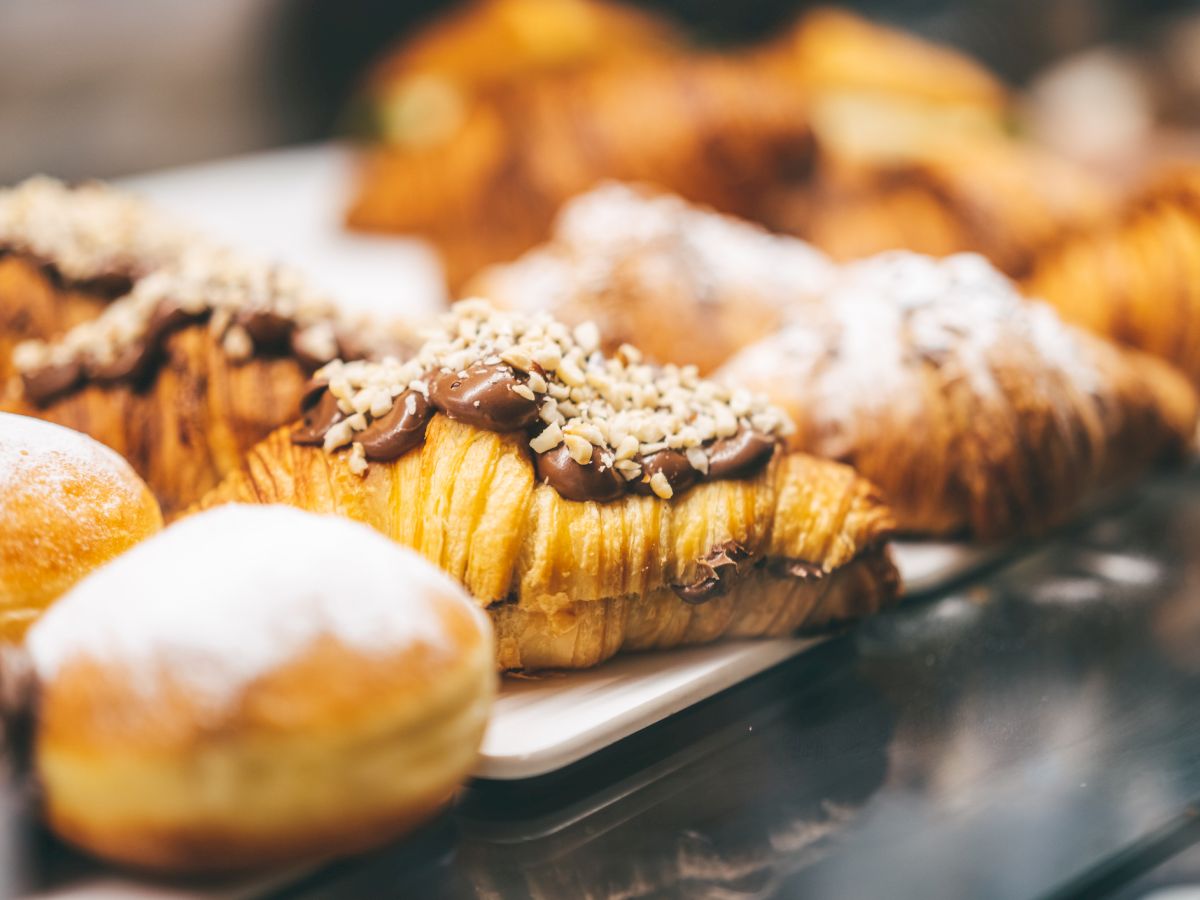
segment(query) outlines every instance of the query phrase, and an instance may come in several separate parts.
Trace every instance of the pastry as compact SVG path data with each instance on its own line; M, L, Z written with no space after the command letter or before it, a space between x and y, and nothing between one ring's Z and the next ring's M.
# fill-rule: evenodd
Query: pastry
M1038 251L1070 229L1104 218L1114 205L1109 190L1077 167L1026 144L1008 138L949 136L936 130L926 135L910 136L911 145L892 146L885 140L871 140L867 151L833 141L820 141L812 177L804 184L779 192L764 219L775 229L800 236L839 260L857 259L890 249L906 249L938 256L967 251L980 253L1013 278L1027 274Z
M1064 318L1117 341L1163 357L1180 367L1196 384L1200 384L1200 166L1170 170L1131 199L1114 219L1076 230L1044 248L1024 286L1026 291L1053 304Z
M378 354L398 349L389 331L356 325L338 314L335 306L291 270L239 257L227 251L201 245L188 253L176 264L140 279L128 295L110 304L101 315L54 340L24 342L13 353L20 378L10 383L2 406L84 431L125 456L158 496L168 517L196 500L238 462L243 451L290 417L283 411L297 404L311 370L335 357Z
M502 306L530 311L544 310L571 324L593 319L600 329L604 349L612 351L624 343L634 343L656 362L697 365L702 373L710 371L742 347L777 329L789 311L827 289L835 269L822 253L793 238L774 236L756 226L686 203L681 198L608 182L569 202L559 214L550 243L531 250L516 261L487 268L468 284L466 294L485 297Z
M1048 306L1023 299L1013 285L976 254L939 260L897 251L851 265L822 303L810 305L789 327L736 355L716 376L767 393L790 412L797 428L789 438L792 447L850 464L881 487L903 532L939 535L967 533L984 540L1038 531L1065 520L1098 489L1131 480L1157 462L1177 460L1189 452L1197 418L1197 397L1184 378L1170 367L1144 355L1127 352L1063 323Z
M19 642L28 627L50 603L88 573L163 527L158 503L128 464L115 453L83 434L30 418L0 412L0 642Z
M484 265L513 258L547 237L555 214L563 202L607 178L645 181L733 214L751 215L781 179L807 170L812 150L803 97L784 86L762 81L752 68L724 58L670 56L600 66L551 78L522 82L491 91L487 105L467 108L459 125L442 140L416 147L379 143L365 152L348 221L353 228L416 233L432 241L440 253L453 291Z
M599 0L475 0L440 18L389 52L371 71L363 90L364 115L375 134L393 146L416 148L447 141L470 108L489 104L489 92L540 78L550 78L608 63L673 52L680 40L663 20L630 6Z
M498 634L498 663L503 670L593 666L621 650L661 648L734 637L777 635L839 623L871 612L895 600L898 581L885 544L892 522L874 489L848 468L776 449L788 425L780 412L748 394L697 379L694 369L644 366L631 346L608 358L599 352L595 326L567 327L547 316L497 312L481 300L459 303L409 363L332 363L316 375L301 422L281 428L248 453L245 465L204 500L203 507L228 502L283 503L361 520L424 555L459 580L491 614Z
M474 764L495 685L490 627L458 586L414 555L353 522L286 509L230 507L176 524L77 585L28 633L27 646L35 687L33 762L48 825L63 838L104 859L131 866L173 872L232 871L363 850L390 841L430 817L447 801Z
M998 79L978 63L954 49L928 42L914 35L861 18L848 10L821 6L806 13L780 37L753 51L751 56L774 77L783 79L822 103L845 98L876 99L889 106L911 104L972 113L993 120L1003 119L1009 105L1008 91Z
M71 188L53 179L39 176L0 192L0 385L11 375L10 358L14 346L22 340L53 337L98 315L110 300L127 292L136 280L177 258L188 244L197 240L171 221L131 196L95 182Z

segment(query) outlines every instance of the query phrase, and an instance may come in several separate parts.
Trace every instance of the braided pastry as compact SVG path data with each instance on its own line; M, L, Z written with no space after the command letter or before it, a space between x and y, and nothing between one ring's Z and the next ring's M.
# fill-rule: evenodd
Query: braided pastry
M984 540L1037 531L1063 521L1096 489L1130 480L1155 463L1179 459L1189 451L1197 420L1197 397L1181 374L1154 359L1120 349L1062 323L1049 307L1021 299L1014 286L976 255L959 255L941 261L898 252L852 265L823 304L811 306L787 328L735 356L717 375L768 393L788 410L796 424L791 446L849 463L880 486L895 509L900 529L923 534L969 533Z
M846 467L775 450L786 424L777 411L741 391L730 393L684 369L652 369L625 355L607 359L597 351L594 329L569 330L546 317L499 314L477 302L458 305L437 336L408 365L334 364L318 374L303 422L276 431L248 454L244 465L202 502L205 507L227 502L280 503L356 518L411 547L458 579L491 614L498 636L498 663L504 669L591 666L623 650L669 647L731 637L778 635L857 618L895 600L898 579L885 547L892 520L871 486Z

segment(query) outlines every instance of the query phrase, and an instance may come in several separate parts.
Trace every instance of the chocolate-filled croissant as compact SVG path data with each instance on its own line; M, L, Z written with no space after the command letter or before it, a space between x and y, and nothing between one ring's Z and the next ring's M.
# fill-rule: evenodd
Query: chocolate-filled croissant
M243 452L290 417L283 411L298 403L311 370L339 354L351 357L394 349L388 330L354 327L322 296L291 271L200 244L178 261L139 280L130 293L109 305L102 314L52 341L28 341L15 348L14 359L19 376L10 380L0 406L82 431L123 454L150 486L168 518L196 500L239 462Z
M796 448L849 463L881 486L903 531L921 534L968 534L985 539L1037 532L1066 519L1099 490L1132 481L1155 464L1180 460L1190 452L1197 421L1197 396L1182 375L1157 359L1123 350L1062 322L1047 305L1028 301L980 256L965 254L938 260L898 251L848 266L835 290L781 332L743 350L716 375L765 392L789 411L797 428L788 440Z
M732 637L781 635L856 619L896 600L898 580L885 545L893 523L874 488L846 467L783 451L778 445L788 425L780 412L748 394L698 380L693 370L644 366L628 347L614 358L597 352L594 328L569 329L548 317L500 313L477 301L457 305L438 334L407 364L333 364L317 374L302 422L278 430L249 452L244 465L203 501L205 507L227 502L282 503L360 520L419 552L461 581L492 617L498 633L498 664L505 669L591 666L623 650L662 648Z
M1080 229L1045 247L1024 287L1027 293L1052 303L1064 318L1116 341L1155 354L1179 366L1195 384L1200 384L1200 166L1176 168L1162 175L1129 200L1115 218Z
M489 92L487 104L466 107L455 128L441 140L416 146L379 144L366 151L348 221L353 228L416 233L431 240L440 251L452 290L486 264L512 258L547 237L553 217L564 201L607 178L646 181L725 211L751 216L780 179L804 171L809 164L811 148L803 98L790 88L761 79L752 68L722 57L669 57L601 66L556 77L507 85Z
M52 338L99 315L113 299L126 293L138 279L178 258L194 239L175 223L132 196L96 182L72 187L40 175L11 188L0 190L0 386L12 375L12 351L23 340Z

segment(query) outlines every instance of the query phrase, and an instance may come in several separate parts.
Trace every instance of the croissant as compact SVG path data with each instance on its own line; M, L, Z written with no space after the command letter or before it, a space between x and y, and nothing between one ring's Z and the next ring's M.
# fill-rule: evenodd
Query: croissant
M140 279L128 295L110 304L98 318L80 324L53 342L31 341L18 345L13 358L20 376L8 382L0 407L53 422L84 432L119 452L149 484L168 518L199 498L240 461L243 452L291 416L281 411L298 404L311 371L334 356L382 352L393 333L369 328L353 328L294 272L202 246L185 255L179 263Z
M1043 249L1024 287L1028 294L1046 299L1067 319L1097 333L1164 358L1179 366L1195 383L1200 384L1200 230L1200 166L1169 171L1132 198L1113 220L1078 229Z
M1040 531L1065 520L1097 490L1127 482L1154 465L1181 459L1190 451L1197 422L1197 397L1184 377L1169 366L1145 355L1127 352L1063 323L1048 306L1021 298L1014 285L976 255L958 255L940 261L899 251L849 266L835 289L781 332L743 350L716 375L767 393L790 412L797 430L788 438L792 447L850 464L881 487L905 533L945 535L967 533L983 540Z
M99 315L111 300L127 292L136 280L179 256L189 238L182 229L135 198L96 182L71 188L53 179L38 176L0 192L0 385L12 375L11 355L15 346L23 340L51 338Z
M459 124L442 140L415 147L381 143L365 152L348 221L356 229L414 232L432 241L440 252L452 290L485 265L515 257L548 236L553 217L563 202L606 178L646 181L728 212L751 216L780 179L807 169L812 148L802 97L786 87L761 80L752 68L722 58L669 56L603 65L549 79L537 79L490 90L487 104L465 108Z
M1027 275L1038 252L1069 230L1104 218L1114 206L1111 192L1078 167L1031 146L1006 138L946 134L936 130L907 136L909 142L890 147L886 141L873 141L869 151L828 140L818 142L817 162L812 178L802 186L780 192L764 218L773 228L805 238L838 260L856 259L891 249L907 249L940 257L959 252L979 252L1013 278Z
M613 351L623 343L633 343L655 361L696 365L702 373L712 370L738 350L776 330L794 307L824 292L832 281L834 267L820 252L796 239L772 235L756 226L686 203L681 198L608 182L569 202L558 216L551 241L511 263L487 268L467 284L467 295L485 297L503 307L545 311L573 325L591 319L599 326L604 348Z
M545 316L497 312L478 300L457 305L434 337L407 363L334 363L317 373L302 422L280 428L248 453L244 465L201 502L203 508L229 502L286 504L355 518L412 548L457 578L491 615L498 637L498 665L504 669L576 668L594 665L621 651L670 647L730 637L777 635L849 621L895 601L899 584L885 544L892 523L874 488L846 467L776 450L786 424L780 412L745 393L698 380L693 370L644 366L631 347L608 359L598 351L595 328L569 329Z

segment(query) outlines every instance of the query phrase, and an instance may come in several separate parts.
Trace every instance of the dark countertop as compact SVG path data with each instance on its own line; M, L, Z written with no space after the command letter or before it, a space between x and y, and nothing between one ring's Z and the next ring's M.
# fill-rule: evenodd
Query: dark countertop
M454 811L397 847L331 866L277 895L292 898L376 896L520 898L629 897L924 897L1142 896L1148 888L1196 876L1200 827L1193 801L1200 801L1200 476L1194 473L1149 484L1118 508L1042 543L1032 553L941 594L914 600L560 774L522 783L474 783ZM82 862L43 836L37 836L35 883L56 880Z

